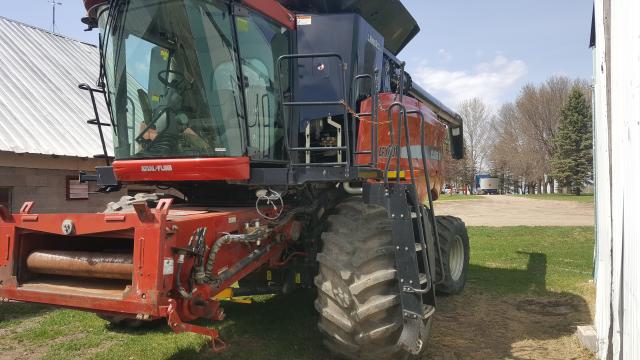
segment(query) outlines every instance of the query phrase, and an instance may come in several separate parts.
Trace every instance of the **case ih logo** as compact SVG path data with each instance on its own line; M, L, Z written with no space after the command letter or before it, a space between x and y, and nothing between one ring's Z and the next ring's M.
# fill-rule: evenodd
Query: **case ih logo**
M156 165L144 166L145 165L141 166L141 171L144 172L173 172L172 165Z
M383 158L391 157L393 158L397 157L398 151L398 146L380 146L379 148L378 157ZM442 153L437 149L426 145L425 150L427 158L438 161L442 159ZM418 145L411 145L410 147L413 159L422 159L422 148ZM400 150L400 157L404 159L408 159L408 154L407 147L403 146Z

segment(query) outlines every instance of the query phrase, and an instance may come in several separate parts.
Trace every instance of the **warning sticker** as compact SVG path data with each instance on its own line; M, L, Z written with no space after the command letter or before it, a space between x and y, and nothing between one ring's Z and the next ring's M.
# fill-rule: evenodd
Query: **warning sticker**
M238 17L236 20L236 27L239 32L249 32L250 28L250 24L248 20L244 18Z
M160 54L164 61L167 61L170 55L169 50L163 48L160 50Z
M300 26L305 26L312 25L312 16L303 15L299 15L298 17L297 15L297 25Z
M163 270L163 275L172 275L174 272L174 260L171 258L166 258L164 259Z

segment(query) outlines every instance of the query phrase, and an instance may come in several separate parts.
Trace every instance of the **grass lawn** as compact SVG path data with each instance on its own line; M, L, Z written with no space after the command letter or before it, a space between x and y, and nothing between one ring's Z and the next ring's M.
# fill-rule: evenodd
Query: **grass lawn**
M584 296L585 284L592 278L594 241L594 227L506 227L500 228L474 227L469 230L471 241L471 258L470 285L499 294L503 293L541 295L552 292L558 293L567 292Z
M206 343L202 336L191 334L173 334L165 325L133 330L125 330L114 327L92 314L70 310L54 309L38 305L11 303L0 305L0 351L9 357L56 359L221 359L331 359L322 346L316 326L316 316L313 306L314 292L310 290L287 296L263 298L251 305L225 304L227 320L216 324L223 336L231 345L229 350L221 354L213 354L200 351ZM517 227L501 228L474 227L469 229L472 253L468 287L463 297L489 296L493 299L518 299L537 296L552 298L559 296L579 297L588 292L588 282L591 278L594 240L592 228ZM463 308L474 307L473 302ZM437 335L432 342L439 342Z
M515 196L541 200L551 200L570 201L574 201L582 203L594 203L594 194L585 194L578 196L570 194L528 194L526 195L513 195Z
M479 195L473 195L453 194L440 194L440 196L437 201L458 201L471 200L475 200L482 199L483 197Z

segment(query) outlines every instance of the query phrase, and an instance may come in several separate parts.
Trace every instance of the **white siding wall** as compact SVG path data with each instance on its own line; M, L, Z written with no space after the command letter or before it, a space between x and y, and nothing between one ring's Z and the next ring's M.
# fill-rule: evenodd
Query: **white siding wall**
M597 222L597 293L595 322L599 341L599 358L604 359L640 359L640 192L638 188L640 177L640 22L638 18L640 3L636 0L596 0L596 20L597 44L595 55L596 151L595 155L597 172L596 218Z
M594 158L596 191L595 195L596 209L596 266L595 279L597 287L596 301L595 325L598 336L598 351L600 359L606 359L608 354L609 334L611 323L611 251L612 247L611 234L611 200L610 153L607 86L607 67L605 47L605 24L604 5L602 0L596 0L595 13L595 24L597 44L594 54L594 144L595 149Z

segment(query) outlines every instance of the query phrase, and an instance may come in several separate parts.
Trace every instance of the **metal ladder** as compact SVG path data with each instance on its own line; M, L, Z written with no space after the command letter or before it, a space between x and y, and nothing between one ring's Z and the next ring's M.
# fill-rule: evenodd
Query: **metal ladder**
M408 111L403 103L404 76L401 77L398 93L399 100L390 105L387 109L390 127L390 150L387 155L383 183L369 186L365 193L368 201L386 206L392 221L393 242L396 247L396 265L400 290L400 300L406 325L399 339L399 345L409 348L418 344L422 346L418 335L424 321L435 312L436 299L435 292L436 287L443 279L436 280L435 255L438 250L441 259L436 220L433 205L427 153L425 147L425 127L424 116L420 110ZM417 115L420 121L420 142L424 179L428 196L428 207L421 204L417 194L417 179L411 150L408 115ZM408 182L401 182L400 169L402 154L402 139L404 135L407 159L409 166ZM391 182L389 176L392 160L395 160L396 177ZM396 108L398 112L398 129L394 129L393 115ZM440 262L441 274L445 274L443 266ZM400 73L404 73L403 65Z
M104 89L100 88L94 88L87 84L83 83L83 84L78 85L78 88L85 91L88 91L90 95L94 113L95 118L87 121L88 124L97 126L100 139L103 151L103 154L95 155L94 158L104 158L105 160L106 166L110 166L110 162L103 130L102 127L109 127L113 126L115 129L115 124L111 123L103 123L101 122L95 96L95 92L101 94L104 96L106 93Z

